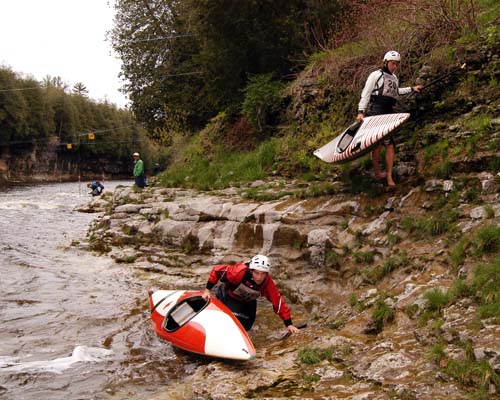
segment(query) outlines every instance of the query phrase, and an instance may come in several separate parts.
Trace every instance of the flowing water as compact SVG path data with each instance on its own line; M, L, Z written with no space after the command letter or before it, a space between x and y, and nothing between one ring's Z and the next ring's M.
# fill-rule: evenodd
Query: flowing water
M73 211L74 207L91 199L85 186L77 183L63 183L0 189L0 399L145 399L163 390L204 361L179 353L156 337L150 327L146 288L164 283L161 276L136 272L128 265L115 264L108 256L96 256L71 244L84 239L88 228L95 215ZM121 182L106 182L106 191L111 189Z

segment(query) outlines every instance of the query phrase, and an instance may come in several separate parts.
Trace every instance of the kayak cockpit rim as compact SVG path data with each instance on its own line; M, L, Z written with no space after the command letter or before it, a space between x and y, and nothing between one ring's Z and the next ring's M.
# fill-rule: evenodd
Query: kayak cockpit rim
M344 132L339 141L337 147L337 151L338 153L342 153L348 148L355 136L361 125L361 123L354 122L356 123L351 124Z
M175 331L187 323L204 309L211 301L203 299L203 297L198 295L198 296L189 297L181 301L174 306L165 317L163 328L168 332L173 332Z

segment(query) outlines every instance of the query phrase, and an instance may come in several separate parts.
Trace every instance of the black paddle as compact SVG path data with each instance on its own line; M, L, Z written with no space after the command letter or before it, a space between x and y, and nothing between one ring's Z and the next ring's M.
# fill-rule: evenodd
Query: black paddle
M433 85L442 81L446 78L459 71L464 70L465 70L466 64L467 63L463 63L462 65L458 67L453 69L447 73L440 76L429 82L423 86L422 86L421 90L425 89ZM410 97L418 93L413 91L407 96Z
M299 329L302 329L307 327L307 323L305 322L304 322L294 326ZM287 331L280 339L280 340L284 340L288 338L291 334L291 332Z

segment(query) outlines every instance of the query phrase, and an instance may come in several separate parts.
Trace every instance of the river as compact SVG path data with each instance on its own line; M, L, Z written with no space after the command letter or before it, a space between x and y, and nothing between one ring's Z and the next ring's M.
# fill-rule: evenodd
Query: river
M154 273L140 273L126 264L117 264L106 255L98 256L80 248L77 243L85 239L87 230L95 215L73 211L74 207L91 199L84 184L74 183L60 183L0 189L0 294L0 398L12 399L146 399L160 392L205 361L178 352L155 336L150 326L146 288L162 282L162 277ZM106 182L106 191L116 186L125 182Z

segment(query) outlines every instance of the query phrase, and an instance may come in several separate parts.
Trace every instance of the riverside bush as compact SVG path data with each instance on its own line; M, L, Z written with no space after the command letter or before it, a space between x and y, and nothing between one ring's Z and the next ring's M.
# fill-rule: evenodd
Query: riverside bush
M285 85L281 82L272 80L272 74L263 74L250 77L247 86L243 91L245 95L241 110L243 115L247 117L250 123L257 127L261 131L273 114L279 111L281 102L281 94Z
M481 318L489 318L491 317L500 318L500 293L498 289L500 286L500 257L497 257L493 262L479 265L475 268L473 281L471 287L474 297L478 300L480 305L479 314Z
M477 255L480 256L486 253L488 254L492 254L500 252L500 227L492 225L489 225L482 228L478 231L475 243L477 250Z

